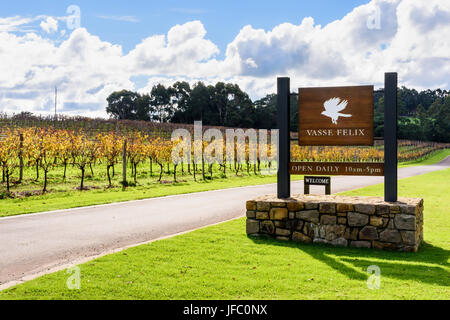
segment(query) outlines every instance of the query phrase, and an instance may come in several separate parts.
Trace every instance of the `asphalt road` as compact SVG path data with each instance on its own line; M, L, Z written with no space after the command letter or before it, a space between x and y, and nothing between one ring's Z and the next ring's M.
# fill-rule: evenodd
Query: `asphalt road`
M0 290L15 281L20 281L62 266L83 260L122 248L187 231L239 217L245 215L245 201L259 195L276 193L276 184L270 184L188 194L88 207L0 218ZM384 177L338 176L332 178L332 193L349 190L383 182ZM398 169L399 178L404 178L450 167L450 156L438 164L429 166L419 166ZM292 182L291 194L303 194L303 181ZM310 193L324 193L323 187L313 186Z

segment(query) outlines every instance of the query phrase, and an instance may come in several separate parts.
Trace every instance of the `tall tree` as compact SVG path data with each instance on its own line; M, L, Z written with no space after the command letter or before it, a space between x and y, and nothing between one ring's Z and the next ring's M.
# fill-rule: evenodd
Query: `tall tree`
M185 81L178 81L172 85L173 90L172 92L173 98L172 98L174 105L174 114L172 118L172 122L177 123L186 123L185 118L188 111L189 105L189 98L191 93L191 89L189 83Z
M151 97L149 94L144 94L142 95L138 95L138 98L135 103L136 103L136 118L137 120L150 121L151 119L151 115L154 111L154 107L152 106Z
M151 91L151 104L153 107L153 115L152 119L162 123L163 122L169 122L173 116L175 111L173 105L172 96L173 90L172 86L167 88L162 84L158 84L153 87Z
M190 123L196 120L202 120L204 124L213 124L208 117L207 110L209 106L210 100L209 96L210 92L207 86L206 87L202 81L195 84L191 92L188 102L188 106L187 110L188 114L186 118L188 119Z
M108 104L106 111L111 117L118 119L126 119L137 120L137 105L136 101L140 98L139 97L138 93L126 90L114 92L108 96L107 100Z

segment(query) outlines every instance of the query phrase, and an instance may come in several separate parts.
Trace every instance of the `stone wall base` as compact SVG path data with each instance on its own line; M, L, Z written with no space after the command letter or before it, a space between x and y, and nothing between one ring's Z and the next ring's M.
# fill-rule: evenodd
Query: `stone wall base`
M397 202L384 202L383 198L377 197L358 197L327 195L295 195L288 199L279 199L274 195L266 195L246 202L247 216L246 228L247 234L251 236L268 235L280 240L289 240L308 243L325 243L337 246L343 246L384 249L404 251L417 251L423 239L423 199L415 198L399 198Z

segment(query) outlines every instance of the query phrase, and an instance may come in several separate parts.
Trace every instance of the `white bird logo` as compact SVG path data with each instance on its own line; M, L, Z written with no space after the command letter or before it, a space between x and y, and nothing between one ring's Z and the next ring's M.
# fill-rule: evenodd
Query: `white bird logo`
M334 97L324 102L324 106L325 110L321 114L323 115L331 118L333 124L337 124L338 117L352 117L352 115L350 114L343 114L338 112L344 109L345 109L348 103L348 101L346 100L342 100L338 97Z

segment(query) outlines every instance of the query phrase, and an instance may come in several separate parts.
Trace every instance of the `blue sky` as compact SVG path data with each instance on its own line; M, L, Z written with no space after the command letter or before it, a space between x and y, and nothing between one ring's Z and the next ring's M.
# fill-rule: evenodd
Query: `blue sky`
M323 25L335 20L341 18L355 7L368 2L367 0L321 0L317 1L305 0L296 0L264 1L260 0L224 1L213 0L205 1L184 1L176 0L156 1L152 0L108 1L103 0L87 1L70 1L50 0L30 1L18 0L14 1L2 1L0 5L1 16L36 16L40 15L59 16L66 16L66 9L71 5L78 5L81 10L81 26L86 28L91 34L99 36L102 40L121 45L125 53L132 49L143 39L154 34L165 34L172 26L194 20L201 20L207 31L207 38L217 44L223 57L227 44L233 40L243 26L250 24L255 28L260 28L268 30L281 23L288 22L299 24L304 17L313 16L316 23Z
M177 81L186 81L193 85L200 81L210 85L220 81L236 83L255 100L275 92L277 76L291 76L291 90L301 87L314 86L371 85L379 88L383 86L384 72L398 71L400 85L418 89L450 89L450 38L444 35L450 34L450 1L432 0L289 0L267 1L246 0L236 1L131 1L31 1L16 0L0 2L0 112L13 113L28 111L39 114L53 113L54 87L58 87L58 109L62 114L106 117L106 98L114 91L125 89L147 94L154 85L161 83L168 86ZM81 10L80 24L70 28L68 22L74 21L66 10L74 5Z

